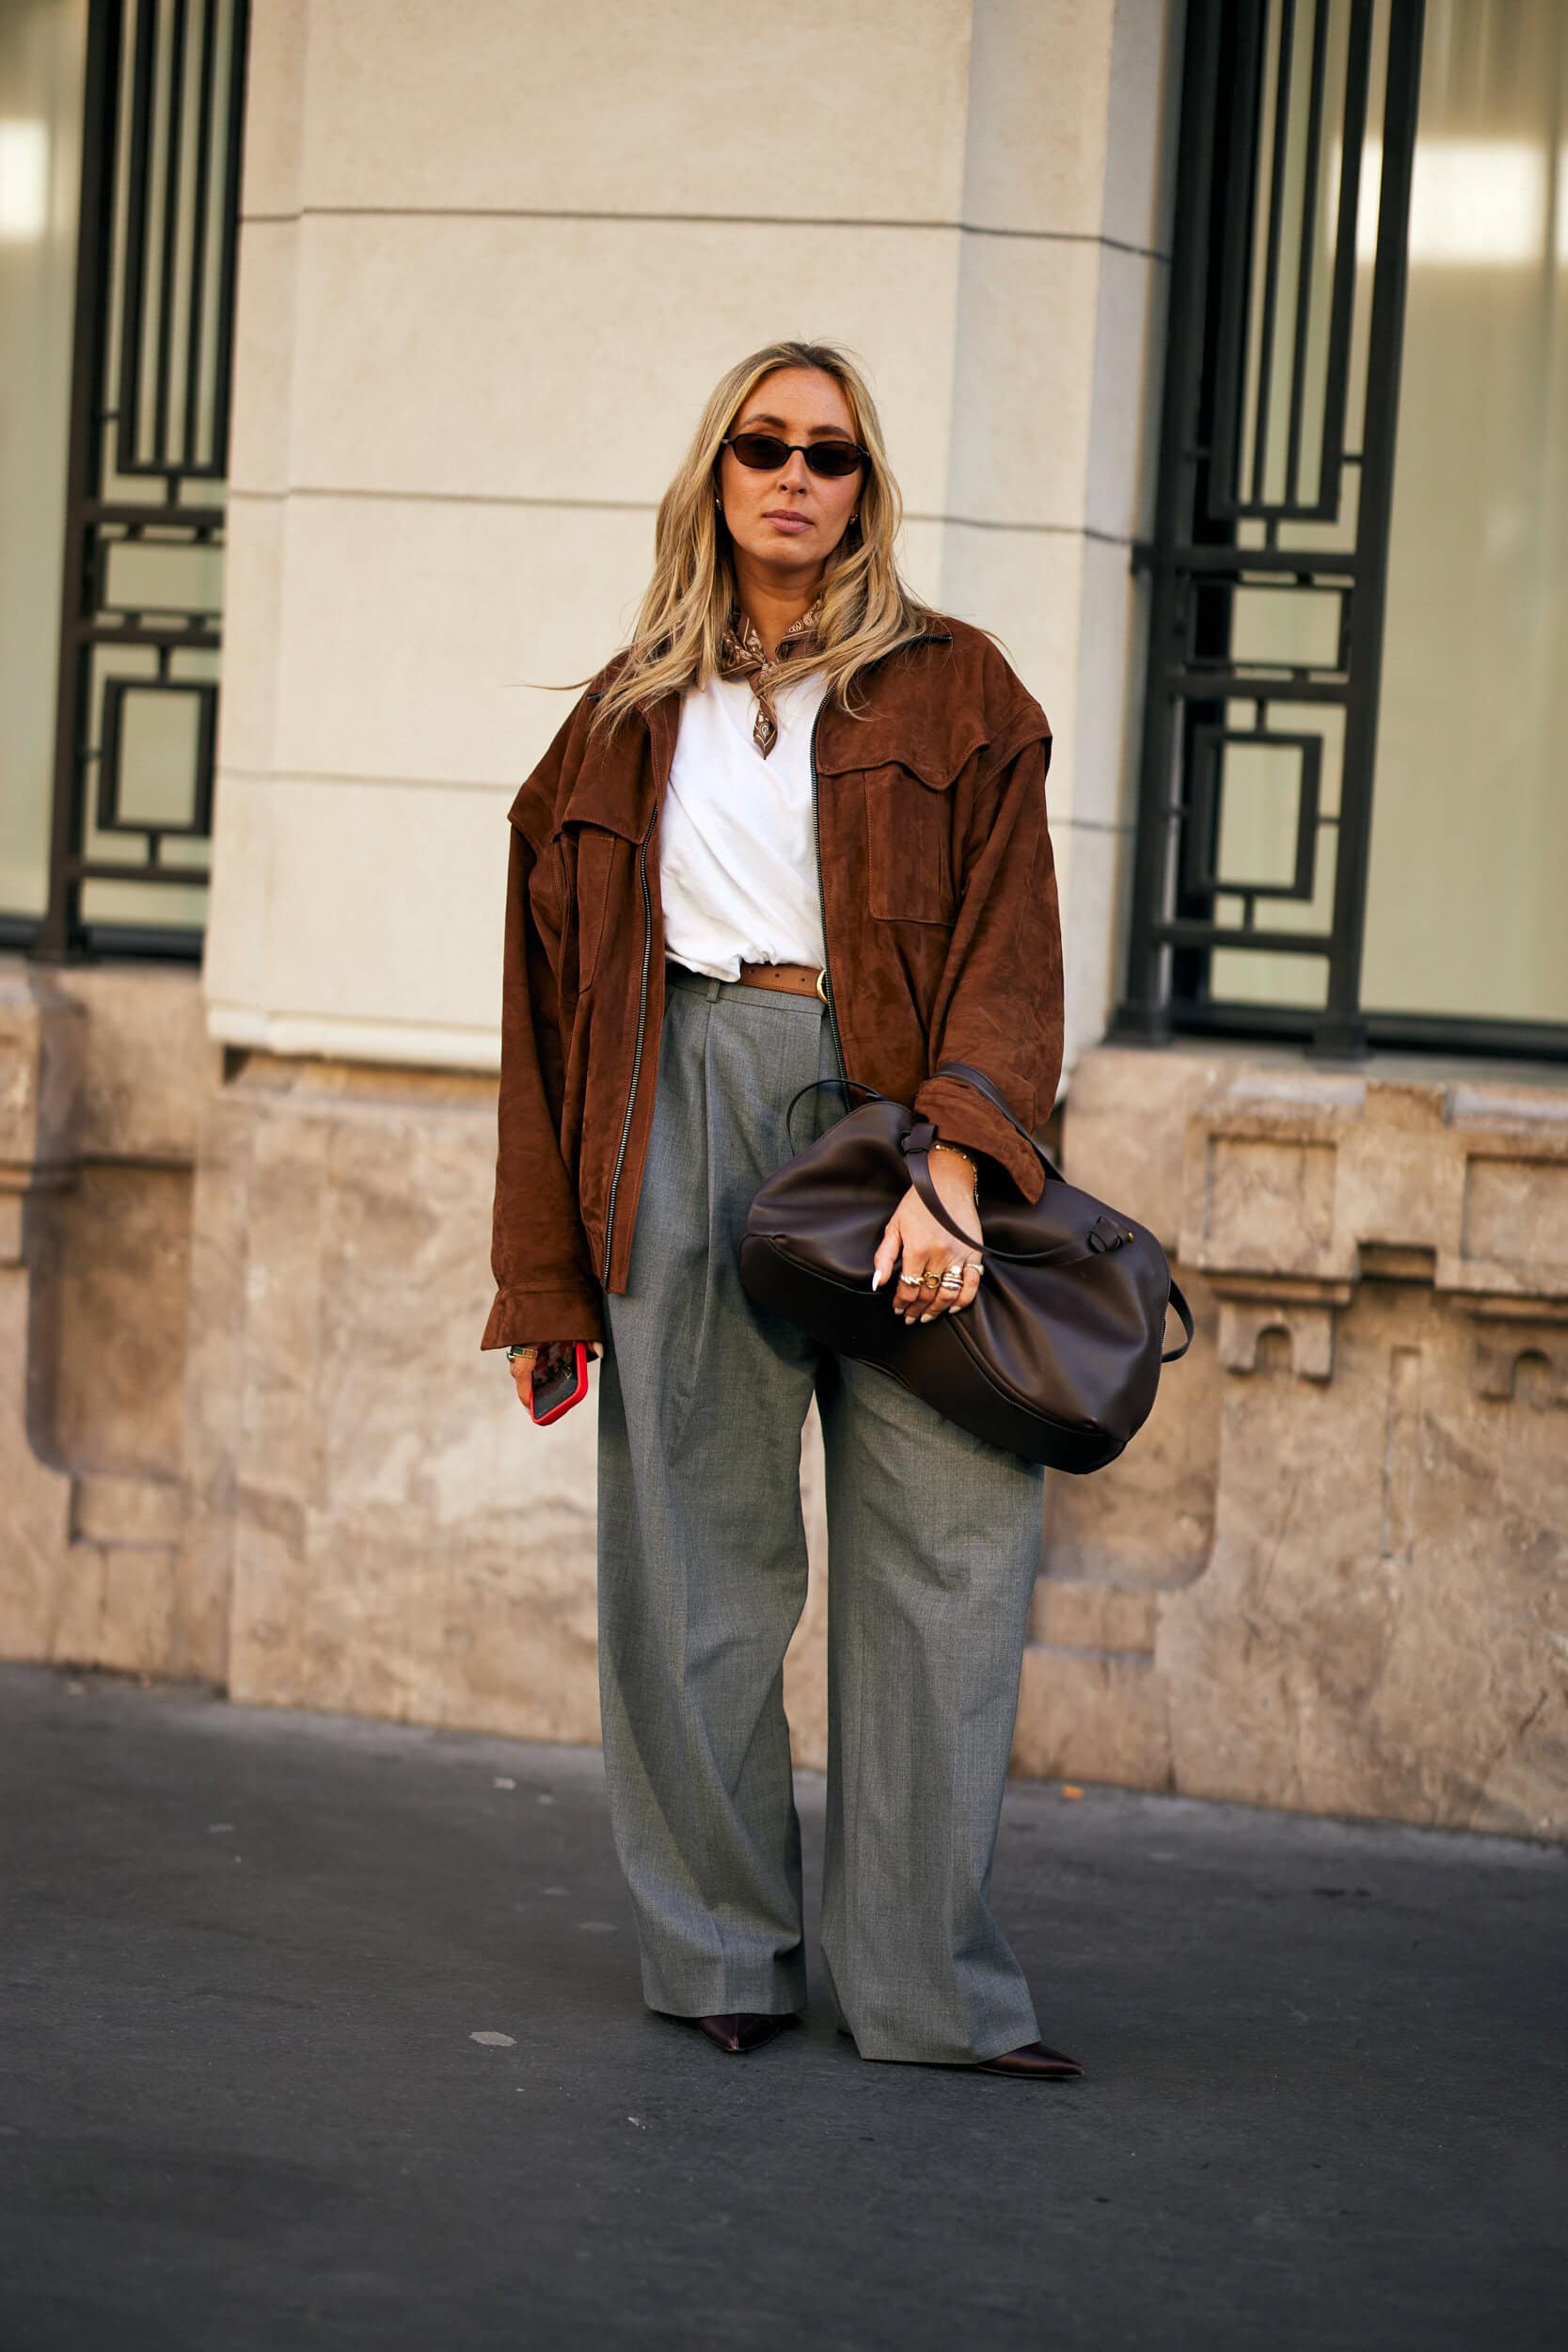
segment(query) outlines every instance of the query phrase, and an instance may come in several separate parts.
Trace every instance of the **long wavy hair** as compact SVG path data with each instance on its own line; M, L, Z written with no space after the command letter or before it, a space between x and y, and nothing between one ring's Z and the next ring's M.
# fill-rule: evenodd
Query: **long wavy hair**
M654 569L627 645L614 663L614 675L594 707L590 727L612 733L630 712L670 691L705 685L717 671L723 630L738 596L731 536L716 500L722 442L758 383L777 370L794 367L822 372L838 382L850 411L854 437L868 454L858 502L858 516L826 562L817 641L829 697L855 715L849 696L856 678L873 663L925 633L938 617L900 579L894 552L903 504L889 465L874 400L860 371L844 352L831 344L781 339L754 352L725 372L709 397L690 446L657 508Z

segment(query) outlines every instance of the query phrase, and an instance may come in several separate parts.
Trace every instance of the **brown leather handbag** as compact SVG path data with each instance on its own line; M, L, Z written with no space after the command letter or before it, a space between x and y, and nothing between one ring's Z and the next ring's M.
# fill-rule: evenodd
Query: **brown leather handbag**
M911 1326L893 1310L888 1287L870 1290L871 1263L889 1217L911 1183L937 1219L967 1240L945 1208L928 1172L933 1123L858 1080L847 1084L867 1097L768 1178L752 1197L738 1256L747 1293L839 1353L889 1374L957 1424L1026 1458L1073 1474L1093 1471L1117 1457L1151 1410L1163 1364L1184 1356L1195 1333L1192 1315L1158 1240L1133 1218L1068 1184L1012 1112L995 1083L971 1064L952 1060L939 1071L970 1082L1002 1112L1038 1155L1047 1179L1037 1202L1027 1204L1001 1176L989 1187L982 1164L979 1199L984 1271L971 1305ZM1181 1345L1161 1353L1167 1304L1185 1327ZM814 1080L791 1097L785 1127L803 1095L838 1080Z

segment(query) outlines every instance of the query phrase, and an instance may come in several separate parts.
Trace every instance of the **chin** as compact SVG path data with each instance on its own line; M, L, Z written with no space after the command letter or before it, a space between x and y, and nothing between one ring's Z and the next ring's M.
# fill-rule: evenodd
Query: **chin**
M819 531L797 536L774 533L765 528L754 544L746 546L745 551L754 562L784 573L818 570L832 548L824 545Z

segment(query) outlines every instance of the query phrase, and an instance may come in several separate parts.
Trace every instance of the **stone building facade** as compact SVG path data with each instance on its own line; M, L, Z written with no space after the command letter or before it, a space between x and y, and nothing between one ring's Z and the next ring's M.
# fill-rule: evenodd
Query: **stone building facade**
M535 1433L477 1339L485 1315L506 804L585 675L619 639L649 562L652 511L708 385L736 355L778 332L832 335L858 351L875 380L908 507L907 566L923 594L997 628L1056 730L1049 793L1069 982L1067 1068L1045 1139L1075 1180L1157 1231L1198 1313L1198 1339L1124 1459L1090 1480L1048 1479L1036 1621L1021 1690L1015 1768L1295 1807L1568 1835L1568 1066L1552 1055L1387 1046L1335 1061L1279 1035L1123 1036L1149 597L1136 554L1154 528L1185 21L1160 0L948 0L805 9L762 41L736 40L735 7L552 8L528 0L253 0L247 34L212 894L202 960L0 958L0 1449L6 1490L0 1654L210 1679L237 1697L584 1741L595 1739L593 1411ZM786 1671L800 1757L823 1760L826 1552L815 1416L803 1452L814 1588ZM1520 849L1521 875L1564 847L1545 821ZM1562 1019L1554 965L1525 1011Z

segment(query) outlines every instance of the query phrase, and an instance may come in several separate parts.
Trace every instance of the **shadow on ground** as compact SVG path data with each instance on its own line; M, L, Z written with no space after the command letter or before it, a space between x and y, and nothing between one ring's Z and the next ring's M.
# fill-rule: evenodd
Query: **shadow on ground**
M646 2345L765 2352L909 2352L910 2347L1463 2347L1515 2352L1561 2343L1568 2278L1563 2000L1568 1857L1528 1843L1327 1821L1091 1788L1074 1804L1052 1784L1009 1787L992 1898L1034 1983L1043 2034L1088 2069L1066 2086L862 2061L818 2004L807 2029L736 2059L641 2008L630 1921L609 1835L598 1752L234 1707L189 1689L0 1667L0 1864L6 1960L0 2130L0 2345L4 2352L510 2352ZM821 1783L800 1777L810 1883L815 1884Z

